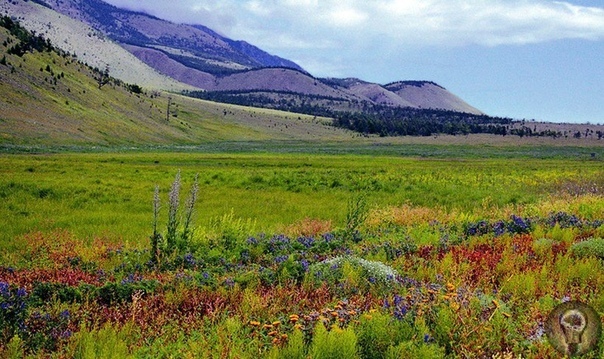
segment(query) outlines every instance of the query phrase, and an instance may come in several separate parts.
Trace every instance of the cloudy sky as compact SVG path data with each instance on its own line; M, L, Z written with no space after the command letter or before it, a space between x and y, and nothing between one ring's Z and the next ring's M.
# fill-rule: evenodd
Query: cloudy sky
M429 80L439 83L474 106L491 115L559 122L581 122L604 123L604 3L599 0L548 1L544 0L176 0L168 1L146 0L105 0L117 6L143 11L175 22L203 24L232 39L247 41L271 53L293 60L317 77L355 77L384 84L399 80Z

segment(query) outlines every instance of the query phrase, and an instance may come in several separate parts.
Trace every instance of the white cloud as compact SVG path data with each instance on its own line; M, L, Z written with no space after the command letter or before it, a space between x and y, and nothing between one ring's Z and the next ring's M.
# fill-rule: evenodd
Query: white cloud
M324 65L334 70L340 58L348 59L364 57L371 51L387 56L401 49L433 47L521 45L567 39L604 40L604 7L591 7L574 5L571 1L525 0L243 0L178 0L170 2L151 0L106 0L116 5L137 9L145 9L154 15L178 22L200 23L234 39L242 39L273 53L293 59L308 59L300 64L312 71L325 72L313 65L312 56L333 61Z
M492 46L506 44L524 44L570 38L595 39L604 39L604 8L580 6L564 1L527 0L317 0L184 0L169 2L150 0L107 0L112 3L139 10L146 9L157 16L183 22L198 22L234 37L240 37L253 33L257 38L244 38L249 41L260 44L272 43L272 47L278 47L279 43L274 43L274 34L288 34L282 38L292 39L297 36L302 44L327 38L346 40L355 39L370 42L380 39L404 44L423 45L455 45L476 44ZM284 46L289 46L290 40Z
M516 0L512 1L494 0L372 0L325 0L320 2L311 0L276 0L259 2L255 0L248 2L270 10L265 12L258 18L246 18L246 14L241 14L240 19L245 26L255 26L259 20L268 31L279 30L271 26L270 22L273 18L277 24L284 22L290 23L290 31L304 35L308 33L305 28L313 27L311 32L327 36L335 35L344 38L361 37L373 42L372 36L379 35L398 42L429 45L452 44L461 45L471 43L485 45L511 44L546 41L569 38L599 39L604 38L604 8L599 8L578 6L563 2ZM349 34L333 34L333 29L351 29Z

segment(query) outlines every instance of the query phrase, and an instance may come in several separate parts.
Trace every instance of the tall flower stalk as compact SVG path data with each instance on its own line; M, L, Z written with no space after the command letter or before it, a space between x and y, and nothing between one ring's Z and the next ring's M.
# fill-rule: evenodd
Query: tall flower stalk
M199 190L198 179L200 175L196 174L193 186L182 210L180 210L181 173L178 171L172 184L168 196L168 215L167 228L164 238L158 229L160 204L159 187L155 187L153 203L153 233L151 237L151 260L158 265L161 255L169 255L177 251L181 251L187 249L193 233L192 224L195 203L197 199Z
M176 175L175 179L171 187L168 200L169 200L168 218L166 238L166 244L168 249L171 250L174 248L177 240L177 231L179 224L178 212L179 206L179 201L181 182L180 169Z
M192 234L190 227L194 210L194 206L197 199L199 187L198 184L198 179L199 175L196 174L192 188L185 204L185 215L183 228L182 235L182 239L185 243L189 241Z
M158 262L162 237L158 230L157 225L158 227L159 214L160 206L159 187L157 184L155 187L153 203L153 234L151 237L151 254L152 258L151 258L154 263Z

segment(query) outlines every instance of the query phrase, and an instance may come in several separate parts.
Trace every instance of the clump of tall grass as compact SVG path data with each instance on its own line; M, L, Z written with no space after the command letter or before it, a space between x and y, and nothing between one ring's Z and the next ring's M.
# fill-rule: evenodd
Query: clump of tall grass
M185 251L188 247L193 234L192 226L192 222L195 204L198 196L198 173L196 175L188 197L185 203L184 208L180 209L181 174L178 170L168 195L168 217L165 236L160 233L158 229L159 215L161 207L159 192L159 186L155 187L153 203L153 233L151 237L151 259L154 263L158 263L162 255L169 255L178 252Z
M369 213L368 208L366 197L364 194L359 194L349 199L347 209L346 220L345 237L356 242L360 242L362 238L359 230L360 226L364 223L367 218Z

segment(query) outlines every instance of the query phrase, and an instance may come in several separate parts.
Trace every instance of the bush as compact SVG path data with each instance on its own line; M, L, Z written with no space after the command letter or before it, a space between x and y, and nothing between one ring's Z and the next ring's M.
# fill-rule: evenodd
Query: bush
M385 358L390 347L395 346L404 341L411 340L414 333L413 327L405 321L396 319L389 315L377 312L370 317L364 317L357 329L357 333L360 353L363 358Z
M287 343L288 344L282 347L274 347L269 354L269 359L303 359L307 358L306 353L304 342L304 336L303 332L299 330L295 330L289 338Z
M102 328L97 330L91 330L87 328L82 328L79 332L75 333L68 349L70 357L81 359L96 358L129 358L134 357L129 353L128 344L125 338L128 334L125 330L119 330L113 327L109 323Z
M596 257L604 260L604 238L592 238L584 241L573 244L570 248L571 254L579 258L592 257Z
M156 281L137 281L139 282L127 283L107 283L98 289L98 300L103 304L110 305L132 301L132 298L135 293L140 292L147 294L154 292L158 284Z
M439 359L445 357L445 353L444 349L434 344L427 344L417 345L414 343L409 341L400 344L389 348L385 356L386 359L412 358L433 359Z
M352 328L341 329L336 327L328 331L323 324L318 324L315 329L315 333L311 345L311 357L314 359L353 359L359 357L357 350L357 337Z

